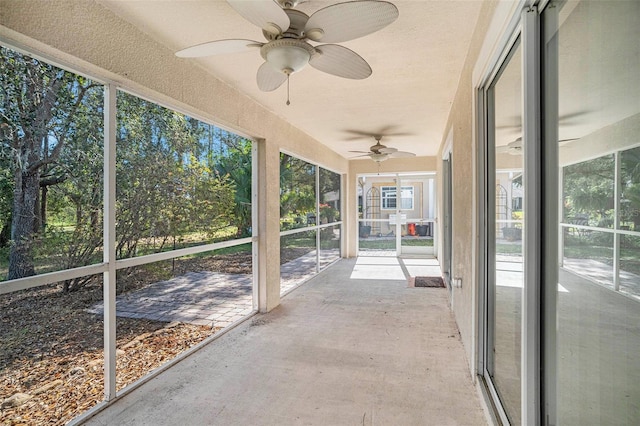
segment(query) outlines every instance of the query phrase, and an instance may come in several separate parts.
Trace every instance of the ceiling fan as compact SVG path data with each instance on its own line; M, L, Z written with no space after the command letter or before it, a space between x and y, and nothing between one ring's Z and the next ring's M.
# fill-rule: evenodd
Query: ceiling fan
M231 7L247 20L261 28L266 42L241 39L227 39L208 42L192 46L176 52L176 56L183 58L191 58L222 54L259 50L265 61L257 72L257 83L260 91L273 91L289 80L290 75L301 70L308 64L321 71L341 77L353 79L364 79L371 75L372 71L368 63L360 56L348 48L335 44L322 44L314 46L309 42L336 43L351 40L373 33L385 27L397 19L398 11L395 5L386 1L370 0L349 1L332 5L319 10L309 16L294 7L303 0L227 0ZM287 98L287 105L291 104Z
M387 125L380 128L373 132L364 131L355 129L344 129L345 132L351 135L345 139L347 141L360 140L364 137L371 137L377 140L382 138L383 136L387 137L392 136L409 136L414 135L414 133L399 131L395 130L397 126L391 125Z
M521 136L516 139L510 142L506 145L498 146L497 145L495 149L496 153L507 153L513 155L518 155L522 154L522 147L523 149L522 140Z
M374 138L376 140L376 144L370 147L370 152L360 151L348 151L354 153L358 153L363 154L351 158L355 158L368 156L375 162L379 163L388 159L389 158L401 158L412 157L416 154L409 152L403 151L399 151L395 148L388 147L381 144L380 140L382 139L382 135L375 135Z
M521 136L516 139L510 142L506 145L498 146L496 148L496 153L507 153L511 155L521 155L523 146L522 143L522 138ZM561 147L562 146L571 141L579 139L580 138L568 138L570 139L565 139L558 141Z

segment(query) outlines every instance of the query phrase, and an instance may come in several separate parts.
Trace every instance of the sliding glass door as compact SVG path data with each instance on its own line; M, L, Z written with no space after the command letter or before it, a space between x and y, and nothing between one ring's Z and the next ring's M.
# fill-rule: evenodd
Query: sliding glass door
M549 4L542 13L545 100L545 147L549 160L544 164L546 174L557 181L557 187L545 192L547 205L556 206L557 228L548 236L558 244L547 264L554 265L555 279L546 281L546 323L550 325L544 331L544 346L548 348L546 369L555 373L546 379L548 417L554 425L589 424L640 425L640 264L640 43L640 1L597 2L590 1L554 2Z
M520 42L517 40L486 90L487 126L486 168L487 172L487 225L486 290L485 369L483 373L486 382L498 406L503 422L513 424L521 424L521 341L523 282L523 223L524 215L523 156L524 140L522 130L522 56Z

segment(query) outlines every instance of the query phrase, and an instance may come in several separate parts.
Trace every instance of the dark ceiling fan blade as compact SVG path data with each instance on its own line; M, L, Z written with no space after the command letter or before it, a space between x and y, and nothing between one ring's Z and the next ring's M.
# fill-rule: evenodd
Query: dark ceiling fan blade
M227 0L231 7L235 9L238 13L250 22L267 32L267 33L277 35L288 29L290 25L290 20L288 16L280 6L274 0Z
M240 39L227 39L208 42L189 47L176 52L175 55L182 58L192 58L223 54L238 53L259 49L264 44L256 41Z
M367 62L356 53L349 49L339 45L331 44L326 44L315 47L316 53L310 59L309 64L313 67L321 71L344 78L355 79L363 79L369 77L372 72L371 68Z
M350 1L329 6L319 10L311 15L305 27L305 32L311 40L329 43L337 43L355 39L375 32L387 26L397 19L399 14L396 6L388 2L363 0L361 1Z
M393 132L392 130L398 126L388 125L373 132L368 131L364 131L356 129L345 129L344 132L354 135L353 137L349 137L344 140L348 141L353 140L360 140L364 137L369 138L380 139L388 137L399 136L410 136L414 134L410 132Z
M269 63L265 62L259 68L257 72L257 83L260 90L267 92L275 90L283 84L287 79L287 75L274 69Z
M579 110L573 112L564 114L560 114L558 118L559 123L564 126L573 125L572 120L583 116L592 112L589 110ZM508 117L502 122L508 122L514 124L503 124L494 126L497 129L522 129L521 116L511 116L513 117Z

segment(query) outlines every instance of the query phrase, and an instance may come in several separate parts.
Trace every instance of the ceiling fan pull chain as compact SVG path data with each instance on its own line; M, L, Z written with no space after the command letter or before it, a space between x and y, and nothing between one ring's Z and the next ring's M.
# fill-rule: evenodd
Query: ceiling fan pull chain
M289 96L290 91L290 87L289 83L290 77L290 73L287 73L287 100L286 104L287 106L290 105L290 94Z

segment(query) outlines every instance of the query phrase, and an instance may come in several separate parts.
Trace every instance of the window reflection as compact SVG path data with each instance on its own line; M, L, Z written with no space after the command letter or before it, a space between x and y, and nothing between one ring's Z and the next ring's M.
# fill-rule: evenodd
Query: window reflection
M546 330L555 348L557 398L551 403L557 407L557 424L640 424L640 359L636 356L640 351L640 154L638 134L640 127L640 37L640 1L600 2L599 1L551 2L544 11L547 75L547 113L558 110L554 117L547 114L547 123L553 123L545 134L557 137L558 164L548 165L558 170L561 182L558 200L560 213L558 282L565 291L557 292L557 335L553 341L553 330ZM557 96L557 105L549 100Z
M494 188L493 197L495 238L491 245L492 249L491 279L489 283L491 340L490 349L489 373L511 424L520 424L521 378L521 304L523 284L523 253L522 244L524 217L521 200L525 197L522 179L524 142L522 135L522 96L521 47L519 42L513 49L509 57L489 91L492 100L494 125L492 131L494 138L493 160Z

